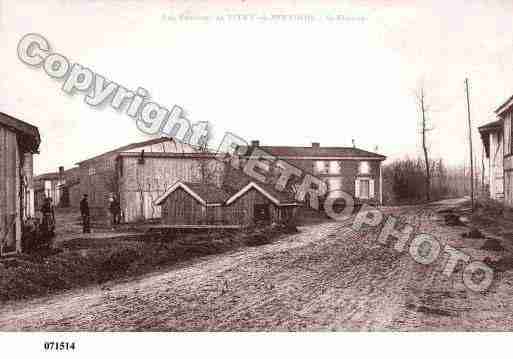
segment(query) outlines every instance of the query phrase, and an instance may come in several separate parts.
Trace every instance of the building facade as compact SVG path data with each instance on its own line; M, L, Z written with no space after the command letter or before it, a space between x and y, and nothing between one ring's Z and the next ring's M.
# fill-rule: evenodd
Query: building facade
M161 207L155 205L155 201L171 186L178 181L209 183L216 186L220 186L224 175L224 164L216 160L214 155L203 153L186 153L148 152L123 152L118 154L116 167L118 171L117 177L118 189L123 220L127 222L132 222L140 220L156 219L161 217Z
M382 204L382 179L381 164L386 158L385 156L353 147L323 147L318 143L314 143L309 147L279 146L263 146L257 141L252 141L251 148L259 148L276 159L285 161L303 171L313 175L326 183L328 196L330 192L343 191L353 196L356 201L377 204Z
M210 181L219 183L222 175L222 166L212 155L195 151L192 147L169 138L160 138L121 147L90 159L78 163L79 169L80 194L88 194L90 208L93 216L105 216L108 212L110 196L117 196L120 200L122 221L129 222L159 218L161 217L160 206L155 206L155 200L174 183L180 180L193 182L202 180L202 177L211 177Z
M42 207L44 198L51 198L54 206L61 207L78 206L80 200L76 186L79 182L78 172L80 168L76 167L66 170L61 166L57 172L53 172L40 174L34 177L35 195L35 200L36 210Z
M512 124L513 120L513 96L498 108L495 112L502 124L503 154L503 173L504 203L508 206L513 206L513 138L512 134L513 128Z
M24 220L33 215L33 205L32 170L32 155L38 153L40 142L40 134L36 127L0 112L0 255L21 252L22 248L21 242L22 234L22 228Z
M504 198L504 170L503 163L504 159L503 144L503 124L501 120L498 120L479 127L479 131L483 145L487 160L487 179L490 198L495 200L502 201Z
M212 226L237 226L244 227L259 224L284 223L293 221L298 204L291 198L282 193L277 193L273 189L255 182L250 182L233 193L228 192L220 187L212 184L183 182L179 181L172 186L156 200L156 204L162 207L162 223L167 225L184 226L199 226L203 225Z
M60 201L60 196L59 187L64 181L61 173L57 172L52 172L50 173L45 173L38 175L34 177L35 195L35 206L36 210L40 209L43 203L45 198L51 198L54 206L58 205Z

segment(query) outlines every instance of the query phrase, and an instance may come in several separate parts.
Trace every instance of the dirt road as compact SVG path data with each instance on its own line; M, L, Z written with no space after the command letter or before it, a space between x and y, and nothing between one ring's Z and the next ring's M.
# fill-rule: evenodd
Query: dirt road
M450 280L440 275L441 264L426 266L415 263L408 254L401 254L378 243L373 232L356 233L347 223L327 223L301 228L301 233L282 238L270 245L243 249L235 252L207 257L140 278L108 284L108 288L92 287L44 298L5 305L0 310L0 330L99 330L214 331L343 330L511 330L513 326L513 276L508 272L502 273L487 294L474 294L461 285L461 273ZM499 254L480 250L481 240L464 240L460 237L465 228L444 226L431 208L412 207L394 211L420 231L433 234L443 242L461 249L477 260Z

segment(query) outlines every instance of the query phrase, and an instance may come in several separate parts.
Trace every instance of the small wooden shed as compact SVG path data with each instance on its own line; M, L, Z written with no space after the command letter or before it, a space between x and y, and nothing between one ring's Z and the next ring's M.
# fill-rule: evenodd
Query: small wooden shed
M36 127L0 112L0 256L22 251L21 242L23 221L33 209L33 204L28 202L33 200L33 189L31 189L32 175L32 155L38 152L40 141L39 131Z
M161 206L162 216L162 223L168 225L230 225L247 226L258 223L286 222L295 216L297 204L286 196L263 185L252 182L247 184L234 193L230 194L217 186L206 184L182 182L177 182L172 186L154 203Z
M222 208L223 203L229 198L228 194L218 187L210 184L183 182L179 181L173 185L161 196L157 200L155 204L161 206L162 220L162 224L189 225L222 224L224 219Z
M291 199L284 193L278 191L268 185L258 184L255 182L249 182L226 201L223 207L225 216L227 219L231 218L239 223L243 225L249 225L257 223L275 223L286 222L290 220L295 216L298 203Z

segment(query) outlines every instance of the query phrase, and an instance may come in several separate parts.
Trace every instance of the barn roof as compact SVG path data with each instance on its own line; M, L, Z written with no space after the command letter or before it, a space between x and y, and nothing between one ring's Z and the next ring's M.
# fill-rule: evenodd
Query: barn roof
M180 152L176 153L164 152L145 152L144 155L145 158L191 158L198 159L196 158L209 159L213 159L217 158L217 154L209 152ZM119 152L118 155L120 157L136 157L141 158L141 152Z
M222 189L216 186L211 184L186 182L178 181L173 185L166 190L155 202L156 205L160 205L166 200L169 195L178 189L182 189L193 197L199 202L204 205L219 205L225 202L229 198L229 194L228 194Z
M0 111L0 125L8 128L14 132L19 136L19 142L20 146L24 152L38 153L41 140L40 135L38 128L32 125L8 115Z
M77 166L87 162L96 160L104 156L124 153L124 155L129 155L125 153L143 147L154 145L167 142L177 142L173 138L169 137L162 137L140 142L133 143L119 147L110 151L101 154L82 161L77 163Z

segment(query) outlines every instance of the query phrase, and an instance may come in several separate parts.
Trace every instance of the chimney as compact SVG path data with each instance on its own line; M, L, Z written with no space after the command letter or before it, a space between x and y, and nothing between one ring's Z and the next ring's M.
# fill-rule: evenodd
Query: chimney
M312 148L315 149L319 149L320 147L320 143L318 142L312 142Z
M252 140L251 142L251 146L253 147L257 147L261 146L259 144L259 140Z
M141 150L140 155L137 162L138 164L143 165L145 164L145 150L143 150L145 149Z
M352 139L352 147L355 148L356 147L355 140L356 139Z
M63 166L59 166L58 170L59 174L59 179L62 181L64 178L64 168Z

